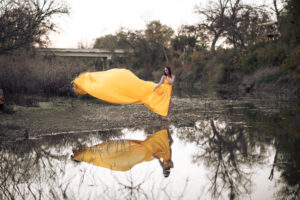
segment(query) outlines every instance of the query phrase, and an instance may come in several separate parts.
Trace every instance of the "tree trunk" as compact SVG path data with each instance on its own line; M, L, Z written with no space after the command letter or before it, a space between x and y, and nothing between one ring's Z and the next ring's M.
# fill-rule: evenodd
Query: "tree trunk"
M212 42L211 47L211 52L213 52L214 54L215 50L215 46L218 39L219 38L215 36Z
M166 61L167 61L167 65L169 65L169 60L165 50L165 47L163 47L163 51Z
M216 43L220 35L219 33L215 33L215 35L211 45L211 52L214 53L215 51L215 49Z

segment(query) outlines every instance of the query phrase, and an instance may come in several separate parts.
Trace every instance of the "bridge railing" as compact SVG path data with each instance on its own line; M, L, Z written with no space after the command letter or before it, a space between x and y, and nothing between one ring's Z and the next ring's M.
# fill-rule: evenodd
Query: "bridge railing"
M36 51L41 54L46 55L51 55L63 57L88 57L101 58L105 58L109 60L111 59L113 55L123 57L121 56L126 56L127 51L120 49L119 49L112 51L104 49L85 49L65 48L37 48Z

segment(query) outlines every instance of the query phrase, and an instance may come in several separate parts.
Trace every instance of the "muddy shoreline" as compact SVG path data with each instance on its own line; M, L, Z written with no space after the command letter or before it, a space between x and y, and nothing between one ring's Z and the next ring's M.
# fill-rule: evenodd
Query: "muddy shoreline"
M91 130L103 130L123 128L129 128L158 127L176 124L176 126L183 126L192 125L195 121L204 116L201 110L206 110L205 106L200 104L197 99L189 98L174 98L174 106L170 113L171 122L165 121L158 115L152 112L142 105L119 105L106 103L98 100L89 98L57 97L44 99L39 97L39 101L30 106L10 105L9 112L4 112L0 114L1 119L0 124L0 137L4 140L17 140L45 135L57 134L71 132L83 132ZM195 113L199 110L198 114Z
M221 88L209 91L208 87L200 89L194 93L184 90L176 90L173 98L174 104L170 112L171 122L165 121L158 115L149 110L144 105L120 105L107 103L89 96L56 97L34 96L28 96L22 97L18 103L7 105L7 111L0 113L0 139L3 141L10 140L20 140L39 136L57 134L83 132L88 132L92 130L107 130L127 128L161 127L165 126L188 127L194 126L195 122L202 119L215 119L221 116L222 109L227 105L231 106L235 104L235 100L239 100L239 104L243 98L254 99L262 99L263 101L272 102L279 100L288 100L292 97L278 90L274 93L269 91L265 92L257 90L249 93L239 93L232 88Z

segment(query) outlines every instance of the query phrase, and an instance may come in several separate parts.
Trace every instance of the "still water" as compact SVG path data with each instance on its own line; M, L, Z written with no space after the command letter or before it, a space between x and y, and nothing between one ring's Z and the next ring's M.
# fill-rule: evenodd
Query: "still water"
M186 97L176 97L175 102L186 102L186 119L179 120L153 127L145 127L125 128L106 130L88 130L80 132L65 132L42 136L20 141L1 142L0 171L0 199L189 199L300 199L300 162L299 103L295 101L252 98L254 97L224 98L214 98ZM189 121L189 116L197 120L181 124L180 121ZM164 167L164 161L172 161L168 168ZM75 152L82 153L81 157L76 157Z

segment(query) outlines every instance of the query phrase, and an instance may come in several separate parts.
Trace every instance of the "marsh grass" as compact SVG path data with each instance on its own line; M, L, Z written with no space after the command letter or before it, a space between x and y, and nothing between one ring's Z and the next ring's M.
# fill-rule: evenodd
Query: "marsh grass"
M6 103L10 101L14 101L18 102L23 101L21 95L24 94L53 96L54 95L69 96L73 95L72 90L71 82L76 76L85 71L95 71L94 66L88 63L78 59L62 58L61 57L45 56L38 55L33 52L22 52L16 55L4 55L0 57L0 66L1 70L0 77L0 88L2 88L4 92ZM30 105L32 102L28 102Z

